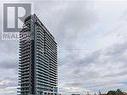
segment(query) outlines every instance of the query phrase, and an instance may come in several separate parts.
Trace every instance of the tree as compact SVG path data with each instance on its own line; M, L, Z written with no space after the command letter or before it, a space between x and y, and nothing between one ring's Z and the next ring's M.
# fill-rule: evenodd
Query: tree
M107 95L126 95L119 89L115 90L117 91L108 91Z
M117 95L116 92L117 91L108 91L107 95Z
M117 89L116 94L119 95L124 95L124 93L119 89Z

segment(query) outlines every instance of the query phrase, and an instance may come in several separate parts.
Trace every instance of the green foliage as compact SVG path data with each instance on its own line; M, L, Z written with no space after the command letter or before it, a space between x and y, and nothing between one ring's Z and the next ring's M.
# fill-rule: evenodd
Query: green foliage
M117 91L108 91L107 95L124 95L124 93L119 89L115 90Z

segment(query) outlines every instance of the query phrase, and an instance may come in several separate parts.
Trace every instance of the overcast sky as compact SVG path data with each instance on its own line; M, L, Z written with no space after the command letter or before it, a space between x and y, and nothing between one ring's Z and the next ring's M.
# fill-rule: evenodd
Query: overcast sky
M35 14L39 17L42 22L53 35L55 39L58 44L58 59L59 69L58 73L59 77L59 88L60 92L69 93L74 93L78 92L85 93L86 91L95 92L101 91L104 92L115 89L119 88L126 91L127 87L127 0L70 0L72 1L64 0L37 0L33 1L29 0L24 0L26 2L32 2L33 6L33 10ZM8 41L0 40L0 95L16 95L17 87L18 64L18 60L19 45L18 41ZM0 25L2 25L2 8L3 2L9 1L9 0L1 0L0 7ZM10 0L10 1L19 2L23 0ZM1 33L3 28L0 28Z

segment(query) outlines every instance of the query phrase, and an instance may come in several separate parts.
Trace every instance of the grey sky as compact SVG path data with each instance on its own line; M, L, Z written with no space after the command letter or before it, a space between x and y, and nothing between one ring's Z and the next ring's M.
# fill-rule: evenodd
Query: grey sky
M65 0L38 0L34 1L28 0L24 0L24 2L32 2L34 6L34 11L47 28L53 35L58 43L58 53L59 75L59 90L64 93L79 92L84 92L89 91L94 92L98 92L98 90L105 92L111 89L115 89L119 88L123 90L127 90L127 63L126 65L127 59L127 32L126 34L127 26L126 28L127 22L127 1L125 0L73 0L69 1ZM16 95L17 82L18 54L18 41L4 41L0 40L0 81L0 95ZM7 0L1 0L0 7L2 9L2 4ZM21 0L9 0L16 2L21 2ZM2 18L0 18L0 23L2 23ZM2 10L0 15L2 16Z

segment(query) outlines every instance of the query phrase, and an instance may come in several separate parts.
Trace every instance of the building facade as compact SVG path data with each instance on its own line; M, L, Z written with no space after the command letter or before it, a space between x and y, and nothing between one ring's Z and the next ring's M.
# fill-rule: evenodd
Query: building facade
M45 95L49 94L52 95L57 94L57 55L57 43L56 43L54 38L46 28L41 22L35 14L26 18L24 22L23 28L20 32L20 49L19 56L20 54L19 67L19 79L20 95Z

